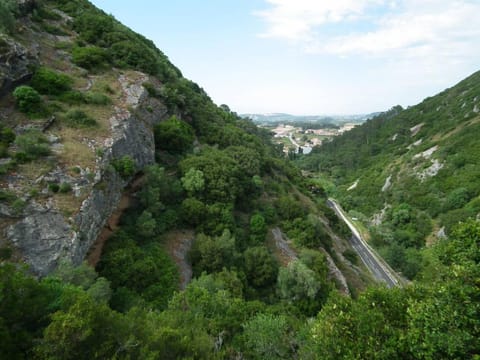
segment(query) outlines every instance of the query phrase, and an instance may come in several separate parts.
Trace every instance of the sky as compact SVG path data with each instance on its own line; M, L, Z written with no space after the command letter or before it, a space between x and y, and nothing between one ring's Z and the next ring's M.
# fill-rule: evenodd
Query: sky
M387 110L395 105L410 106L451 86L480 69L480 0L180 0L170 1L92 0L94 4L137 32L152 40L182 72L184 76L199 84L217 104L225 104L238 113L288 113L298 115L337 114L360 114Z

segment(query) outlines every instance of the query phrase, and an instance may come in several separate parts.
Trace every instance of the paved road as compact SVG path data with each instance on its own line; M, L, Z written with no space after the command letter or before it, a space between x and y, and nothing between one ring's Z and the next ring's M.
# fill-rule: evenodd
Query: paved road
M352 246L357 253L376 279L379 281L385 282L389 288L401 285L396 277L393 270L389 268L387 264L379 258L362 238L358 231L348 218L345 217L340 207L333 199L329 199L328 204L344 222L345 222L352 232L351 242Z

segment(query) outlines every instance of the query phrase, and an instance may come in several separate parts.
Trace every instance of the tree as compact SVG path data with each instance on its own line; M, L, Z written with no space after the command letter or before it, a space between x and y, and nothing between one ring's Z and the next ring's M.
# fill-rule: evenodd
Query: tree
M320 289L320 285L318 280L315 275L314 271L310 270L305 264L298 260L289 263L286 268L284 267L280 268L278 276L278 290L281 297L294 302L306 298L311 299L315 298Z
M193 265L196 273L198 274L204 271L208 273L220 271L225 267L227 268L232 265L235 255L235 239L227 228L221 236L215 236L213 237L202 234L198 235L193 246L191 254Z
M424 276L428 281L418 290L419 298L411 301L408 311L409 330L408 335L408 340L411 351L421 358L469 358L478 354L480 333L480 298L478 288L478 280L480 276L480 222L472 220L459 225L452 231L450 239L442 241L433 248L434 259L428 267L424 269Z
M119 304L130 303L135 303L131 295L138 295L152 306L161 309L166 307L168 300L174 291L177 290L178 282L178 270L173 261L164 250L160 244L153 242L141 248L125 233L119 232L109 241L98 267L100 274L110 281L114 290L112 301ZM125 296L131 300L126 301L116 298L117 295ZM118 293L116 290L123 287L129 290Z
M137 219L136 225L140 235L146 238L150 238L155 235L157 226L157 222L156 221L153 217L151 213L146 210L144 210L140 216Z
M194 168L190 168L186 173L181 179L182 184L184 188L190 195L194 195L203 191L205 187L205 181L203 172Z
M28 274L26 269L9 263L1 262L0 267L0 351L3 358L10 359L23 359L27 353L31 350L35 341L40 338L42 330L45 325L45 320L49 315L55 301L58 301L54 294L47 288L38 283L38 281Z
M122 326L117 322L121 319L104 304L95 303L90 297L84 295L77 300L67 311L59 311L52 316L52 321L49 326L45 329L43 338L39 345L35 349L36 355L40 358L59 359L95 359L110 358L117 350L118 343L115 338L117 334L110 330Z
M407 298L405 292L400 289L373 288L362 294L359 299L355 301L338 294L331 296L326 304L318 315L316 320L311 323L310 338L308 342L301 351L301 358L330 359L405 359L414 358L407 348L404 338L404 333L406 328Z
M265 219L261 214L256 214L251 217L250 222L250 237L252 244L253 244L257 245L262 243L265 239L265 237L267 233L267 228L266 224Z
M202 194L198 194L199 198L210 204L216 202L230 203L234 201L238 195L241 188L240 185L241 174L237 162L222 151L212 148L204 148L199 155L193 155L189 156L179 164L184 176L192 169L203 172L204 184L204 190ZM195 171L190 174L197 174Z
M269 314L264 314L260 313L243 325L244 331L243 336L246 348L249 350L249 355L254 359L264 359L268 360L292 358L290 343L290 338L288 332L288 323L284 316L277 316Z
M193 144L194 136L193 128L187 123L173 116L168 119L157 124L154 129L156 147L161 150L165 150L172 153L183 153L191 148Z
M255 175L259 175L261 170L262 161L261 154L259 154L254 150L250 148L243 146L231 146L225 149L226 153L234 159L238 164L240 170L243 176L248 179Z
M204 203L199 200L195 198L190 198L185 199L182 203L181 208L181 214L183 221L190 225L195 226L201 224L206 217L206 208Z
M273 284L277 278L278 270L278 264L265 246L249 247L244 253L245 267L246 275L249 282L254 288L265 288Z
M313 316L318 313L326 299L331 287L327 283L326 279L321 277L318 273L309 268L300 260L290 261L287 267L281 267L277 279L277 289L279 296L296 307L307 316Z

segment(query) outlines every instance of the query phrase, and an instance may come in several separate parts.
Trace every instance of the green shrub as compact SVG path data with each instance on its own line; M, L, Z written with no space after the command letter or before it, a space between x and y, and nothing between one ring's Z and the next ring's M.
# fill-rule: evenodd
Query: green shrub
M15 144L18 146L19 152L16 154L25 161L32 160L36 159L42 156L50 155L50 149L49 144L47 138L39 131L35 130L31 130L15 138Z
M127 178L135 174L136 170L135 161L130 156L126 155L122 157L123 158L113 160L112 164L115 169L122 177L123 178Z
M8 157L9 153L8 152L8 146L2 143L0 143L0 158L4 158Z
M11 205L13 212L15 215L19 215L22 213L26 206L26 202L23 199L17 198Z
M75 64L86 69L91 70L100 67L105 64L108 60L108 56L104 49L96 46L88 46L86 47L75 47L72 52L72 59Z
M122 68L131 67L145 72L149 74L156 74L158 70L158 65L156 57L152 50L140 42L125 40L127 41L121 41L114 44L109 48L109 54L114 65Z
M68 126L76 128L86 128L93 127L97 126L97 121L91 117L81 110L77 109L71 109L73 110L68 111L64 119L65 122Z
M15 25L15 16L18 11L18 6L16 0L2 0L0 3L0 32L12 33L14 29Z
M11 204L16 199L16 195L10 191L6 190L0 189L0 202Z
M59 192L62 193L68 193L72 191L72 187L70 183L64 182L62 182L59 187Z
M46 23L42 23L41 26L43 30L50 34L55 35L63 36L68 35L68 33L60 27Z
M8 148L11 143L15 140L15 134L11 128L5 127L0 124L0 158L8 157L9 155Z
M156 147L163 150L166 150L173 153L181 153L187 151L192 147L194 139L194 130L190 125L174 116L173 116L167 120L162 122L155 126L154 131Z
M12 257L13 253L13 251L11 248L3 247L1 248L0 249L0 261L7 260L8 260Z
M14 132L11 128L0 125L0 143L2 143L6 145L8 145L14 141L16 136Z
M85 97L83 93L79 91L74 90L72 91L67 91L61 94L58 99L63 102L70 104L82 104L86 102Z
M25 113L30 114L38 113L43 106L42 98L38 92L33 88L29 86L22 85L18 87L14 90L13 95L15 98L18 107L21 111Z
M45 7L43 6L37 6L32 12L32 20L37 21L42 21L43 19L47 20L51 20L58 21L62 19L61 15L55 12L51 11Z
M59 96L59 100L66 103L71 104L84 104L103 105L107 105L111 103L111 99L107 96L101 93L97 92L89 92L83 93L79 91L74 90L70 91L66 91Z
M73 26L74 30L80 34L80 38L88 43L93 44L100 44L104 43L104 37L105 37L114 30L114 21L113 17L105 16L104 14L91 12L84 12L81 16L77 16L74 21ZM105 45L110 45L108 44L102 44Z
M87 92L84 97L85 101L87 104L100 105L107 105L111 103L111 101L110 97L98 92Z
M343 256L353 264L357 265L358 263L358 256L356 252L351 249L347 249L343 252Z
M58 193L60 189L60 186L56 183L50 183L48 186L49 191L53 192L54 193Z
M146 89L150 96L155 97L161 97L160 93L159 92L152 83L148 82L145 82L142 84L145 89Z
M72 78L64 74L59 73L51 69L40 67L35 73L32 79L31 83L32 87L42 94L53 95L58 95L66 91L71 90L71 86L73 82Z

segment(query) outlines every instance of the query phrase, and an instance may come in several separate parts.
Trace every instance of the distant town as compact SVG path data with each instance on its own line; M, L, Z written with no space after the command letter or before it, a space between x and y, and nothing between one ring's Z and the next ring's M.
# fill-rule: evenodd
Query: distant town
M260 127L268 129L274 133L274 138L277 143L283 145L283 151L287 154L292 152L306 154L310 153L315 146L319 146L324 142L347 131L348 131L361 124L368 119L374 117L377 113L357 115L333 116L298 116L287 114L276 113L274 114L247 114L241 115L251 119Z
M322 142L327 141L332 138L352 129L359 124L357 123L347 123L337 127L316 129L306 128L288 124L268 125L261 125L261 127L271 130L274 134L275 141L279 144L283 144L283 151L287 154L292 151L296 153L301 152L299 153L309 154L314 146L320 146Z

